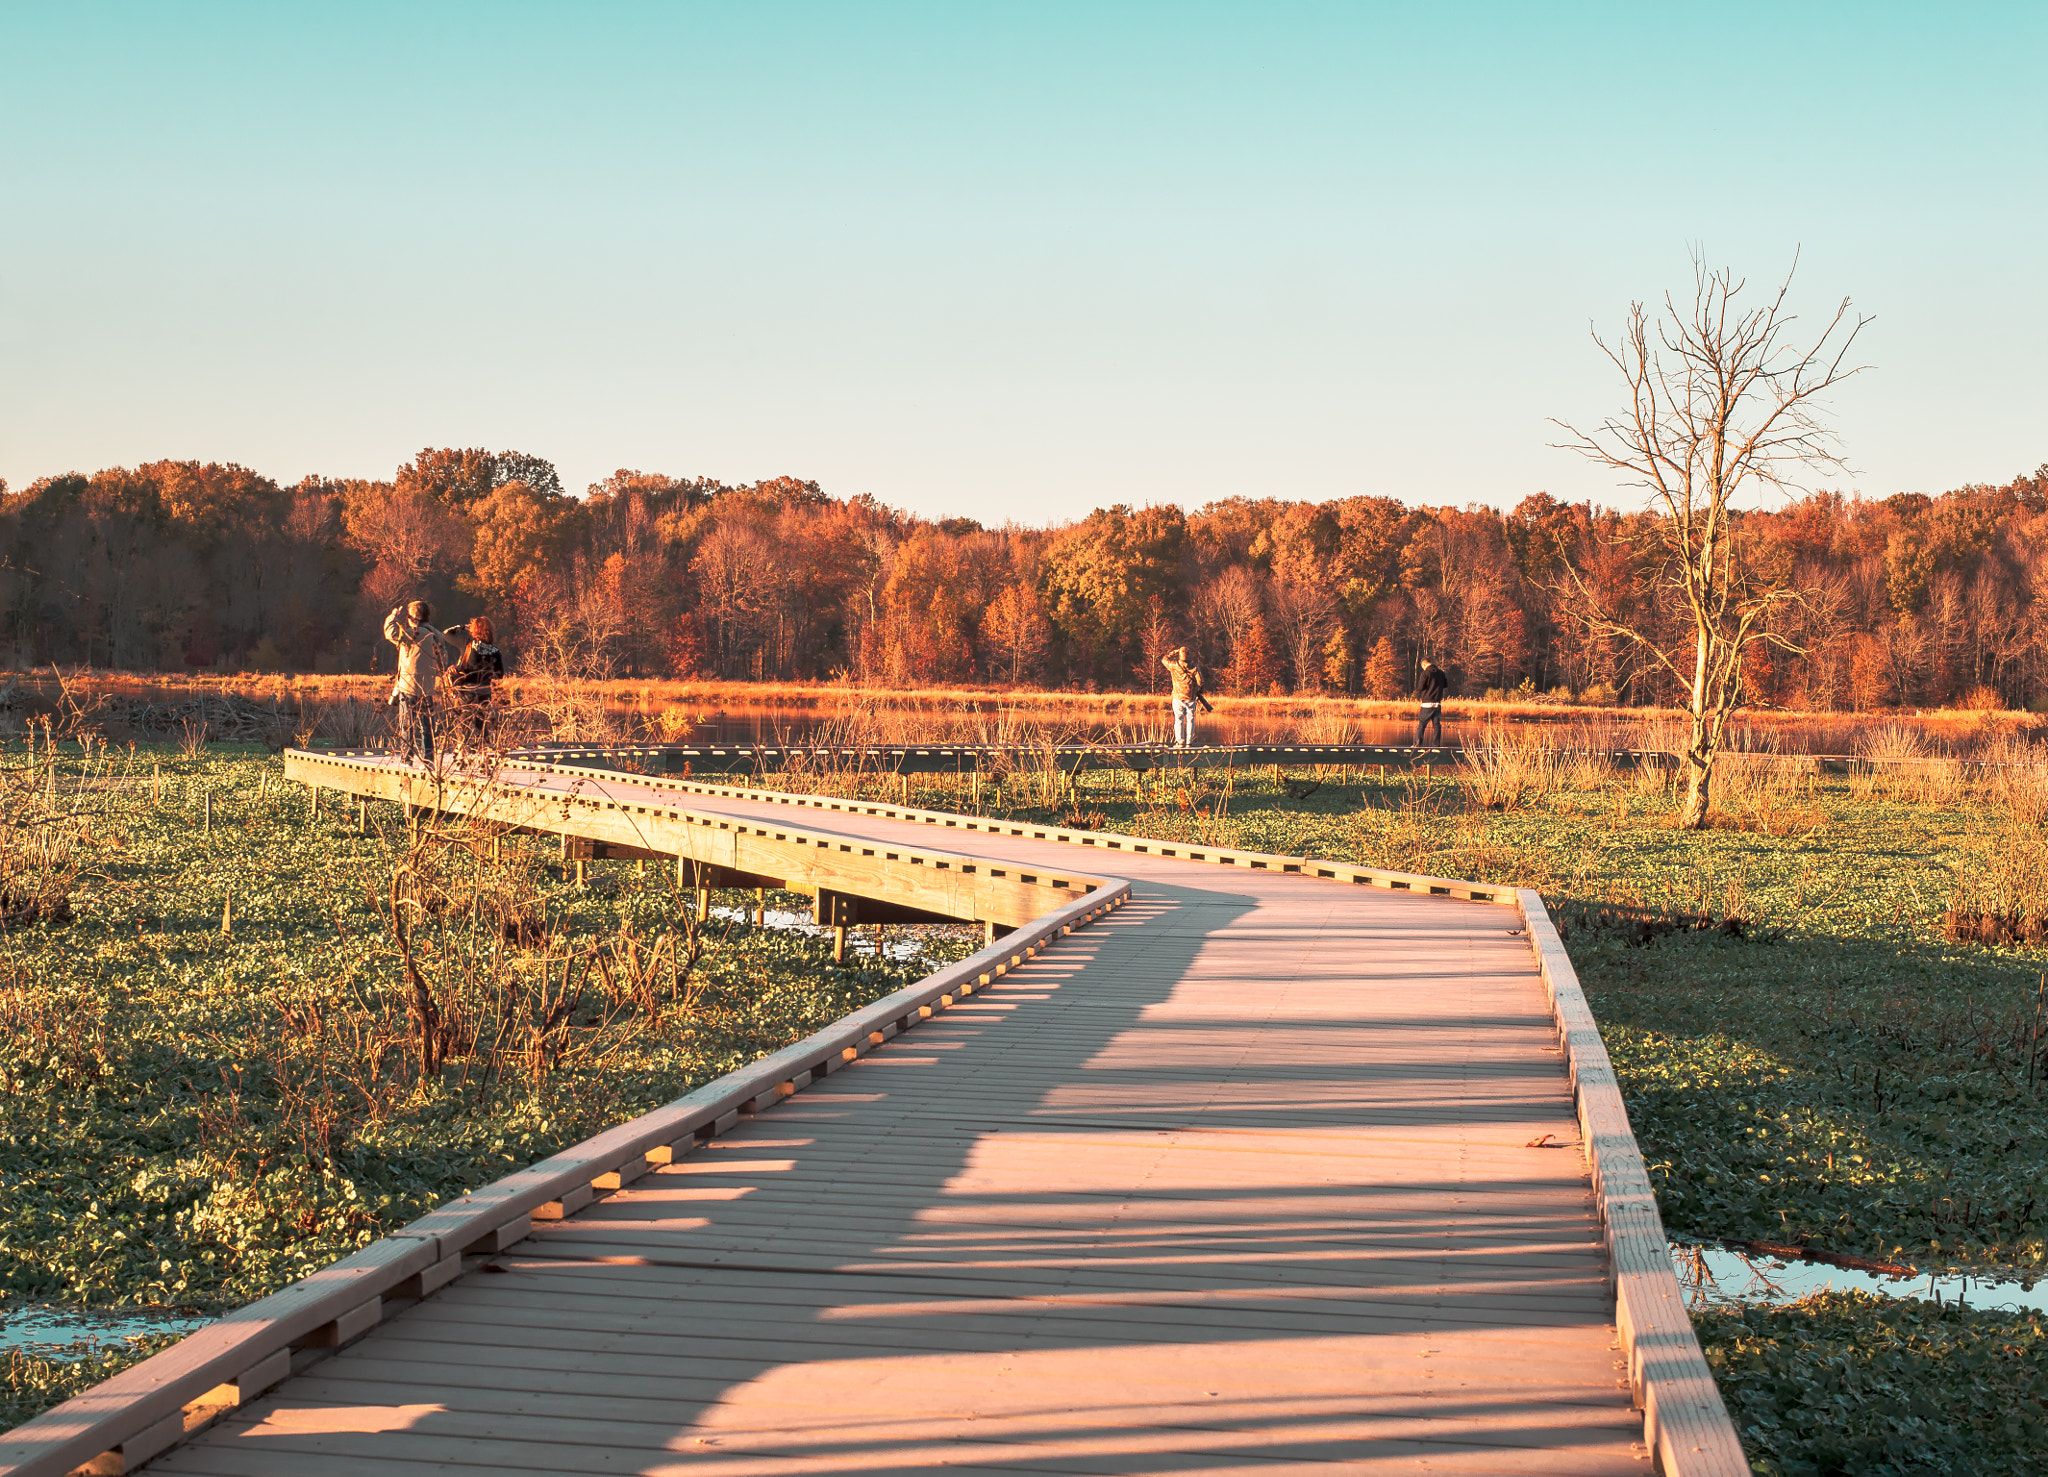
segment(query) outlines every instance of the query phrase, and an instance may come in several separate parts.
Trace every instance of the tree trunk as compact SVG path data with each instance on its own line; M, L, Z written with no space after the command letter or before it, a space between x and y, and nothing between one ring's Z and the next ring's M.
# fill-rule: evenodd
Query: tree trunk
M1709 810L1714 753L1709 741L1708 716L1696 705L1693 713L1691 738L1684 755L1685 797L1679 820L1681 829L1706 829Z
M1702 829L1706 827L1710 796L1713 750L1709 742L1708 708L1711 699L1707 690L1710 671L1708 634L1701 628L1695 637L1695 664L1690 703L1691 733L1684 759L1686 790L1679 823L1683 829Z
M1690 750L1684 757L1686 791L1679 822L1682 829L1706 829L1710 799L1711 777L1711 758L1702 763L1702 756Z

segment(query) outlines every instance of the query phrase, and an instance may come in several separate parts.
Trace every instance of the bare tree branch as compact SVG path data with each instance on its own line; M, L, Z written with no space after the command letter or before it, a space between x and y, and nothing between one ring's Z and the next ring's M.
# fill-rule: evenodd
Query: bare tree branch
M1846 297L1816 338L1796 341L1788 298L1797 260L1773 295L1751 307L1738 304L1746 284L1694 254L1694 297L1688 312L1668 293L1655 324L1643 302L1632 303L1618 345L1592 334L1596 347L1623 377L1628 408L1590 430L1556 420L1568 438L1557 445L1608 468L1648 493L1657 552L1656 589L1689 617L1689 641L1675 645L1655 626L1615 611L1569 562L1576 615L1590 632L1632 643L1688 693L1692 723L1683 824L1703 827L1707 818L1713 757L1740 697L1743 653L1759 641L1797 650L1771 623L1780 609L1805 602L1802 592L1754 568L1746 559L1737 499L1754 493L1759 499L1806 490L1802 477L1848 471L1823 412L1823 396L1868 366L1850 363L1850 352L1869 318L1853 317Z

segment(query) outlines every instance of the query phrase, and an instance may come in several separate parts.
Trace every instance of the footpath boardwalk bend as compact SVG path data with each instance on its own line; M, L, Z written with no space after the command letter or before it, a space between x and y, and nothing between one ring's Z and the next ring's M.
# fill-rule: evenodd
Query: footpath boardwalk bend
M824 922L937 915L986 923L989 947L753 1066L461 1199L0 1437L3 1477L143 1470L205 1477L519 1474L1238 1473L1352 1470L1733 1476L1749 1470L1693 1335L1612 1073L1571 967L1536 894L1344 865L528 761L474 777L433 777L380 756L288 753L287 775L319 788L560 834L571 856L671 857L698 887L784 885L813 894Z

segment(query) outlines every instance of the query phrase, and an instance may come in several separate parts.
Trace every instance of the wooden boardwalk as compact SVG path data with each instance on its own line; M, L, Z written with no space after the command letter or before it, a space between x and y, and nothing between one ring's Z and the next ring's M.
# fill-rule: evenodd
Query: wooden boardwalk
M1134 881L1133 901L946 1011L681 1158L518 1243L150 1464L153 1473L258 1474L692 1473L1275 1473L1314 1469L1595 1474L1650 1471L1618 1346L1615 1301L1553 1016L1514 908L1127 854L1086 858ZM835 813L814 824L884 842L930 845L929 827ZM1077 847L1003 838L1003 856L1072 868ZM790 823L787 809L692 795L689 806ZM947 833L946 841L986 853L997 841Z

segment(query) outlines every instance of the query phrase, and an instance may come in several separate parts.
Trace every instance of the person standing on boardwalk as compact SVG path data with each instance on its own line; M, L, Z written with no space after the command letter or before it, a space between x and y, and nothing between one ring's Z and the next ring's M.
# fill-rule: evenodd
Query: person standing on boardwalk
M451 628L447 634L453 640L466 633L468 639L456 661L449 669L449 680L458 703L462 727L470 739L478 743L484 741L497 684L504 676L503 654L494 643L494 628L488 618L477 615L464 626Z
M1442 745L1442 701L1448 686L1448 680L1443 670L1427 658L1423 658L1417 689L1419 708L1416 747L1425 746L1425 734L1433 724L1436 745Z
M1187 660L1187 647L1182 646L1167 654L1161 661L1170 675L1175 747L1192 747L1194 740L1198 702L1205 704L1202 693L1199 669Z
M407 762L433 763L433 694L442 663L442 653L453 649L445 636L429 624L432 610L425 600L415 600L390 612L384 620L384 635L397 649L397 674L391 699L398 709L401 757Z

